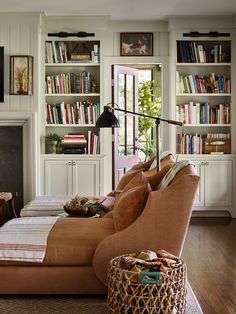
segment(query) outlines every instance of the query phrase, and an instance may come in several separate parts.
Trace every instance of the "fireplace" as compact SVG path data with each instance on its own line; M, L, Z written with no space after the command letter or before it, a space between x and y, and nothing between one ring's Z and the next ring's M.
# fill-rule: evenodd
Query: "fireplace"
M37 176L38 170L37 144L36 113L0 113L0 191L16 191L19 195L16 200L16 210L18 214L23 206L31 200L37 195L38 187L38 174Z

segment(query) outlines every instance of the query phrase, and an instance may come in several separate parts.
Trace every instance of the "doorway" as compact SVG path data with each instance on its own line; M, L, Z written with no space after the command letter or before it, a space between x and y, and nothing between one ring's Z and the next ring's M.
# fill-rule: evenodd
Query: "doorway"
M113 103L118 105L122 109L137 112L155 117L161 115L162 109L162 64L124 64L112 66L112 95ZM117 116L120 123L120 129L113 129L113 188L115 187L122 176L131 166L139 161L143 161L150 158L156 152L155 141L155 120L151 119L139 118L137 116L125 115L119 112ZM160 147L163 144L159 143Z

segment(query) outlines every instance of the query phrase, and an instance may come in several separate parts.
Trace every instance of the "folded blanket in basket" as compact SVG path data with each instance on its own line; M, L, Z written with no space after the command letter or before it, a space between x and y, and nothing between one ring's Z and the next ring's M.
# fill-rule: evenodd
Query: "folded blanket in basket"
M48 235L53 226L60 217L26 217L20 218L13 219L9 221L4 225L0 229L0 260L17 261L39 262L43 262L45 254Z
M161 272L174 269L179 267L182 263L181 259L169 253L164 250L160 250L156 252L146 250L140 252L121 256L119 263L119 267L124 270L127 270L127 274L130 281L135 282L139 282L139 273L144 270L151 272Z

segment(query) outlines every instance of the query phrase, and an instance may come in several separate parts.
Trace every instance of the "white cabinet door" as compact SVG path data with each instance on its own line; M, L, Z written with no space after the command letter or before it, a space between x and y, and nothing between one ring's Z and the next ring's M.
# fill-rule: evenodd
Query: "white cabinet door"
M73 159L73 194L77 194L87 196L96 196L100 195L99 180L99 161L93 160L84 161L86 160L79 160Z
M45 173L44 178L45 194L48 195L71 195L73 194L73 190L72 186L73 182L72 177L72 162L67 160L45 160Z
M197 207L199 206L200 207L204 206L204 171L203 162L195 161L194 162L196 166L196 171L197 173L200 177L198 189L196 194L194 202L194 206ZM199 211L200 208L198 208Z
M232 185L233 187L232 177L233 169L231 160L220 160L212 161L213 160L205 162L204 168L205 172L205 206L232 206Z

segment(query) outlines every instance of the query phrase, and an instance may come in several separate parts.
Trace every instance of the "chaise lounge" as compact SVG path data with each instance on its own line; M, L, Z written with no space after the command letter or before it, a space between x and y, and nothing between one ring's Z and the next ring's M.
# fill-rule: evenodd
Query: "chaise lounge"
M194 166L190 164L179 171L167 187L161 190L156 190L162 178L169 168L163 169L158 173L146 176L138 169L132 171L137 173L129 183L132 187L132 181L140 181L136 186L126 190L115 203L113 211L104 217L99 219L87 218L59 218L49 233L45 257L43 263L15 261L0 261L0 273L1 281L0 294L101 294L106 293L107 269L109 261L116 256L145 249L156 251L162 248L179 257L181 253L191 213L192 206L197 189L199 178L196 174ZM143 192L143 199L133 205L140 208L136 216L131 212L131 219L124 214L129 212L135 197ZM122 217L116 207L121 207Z

